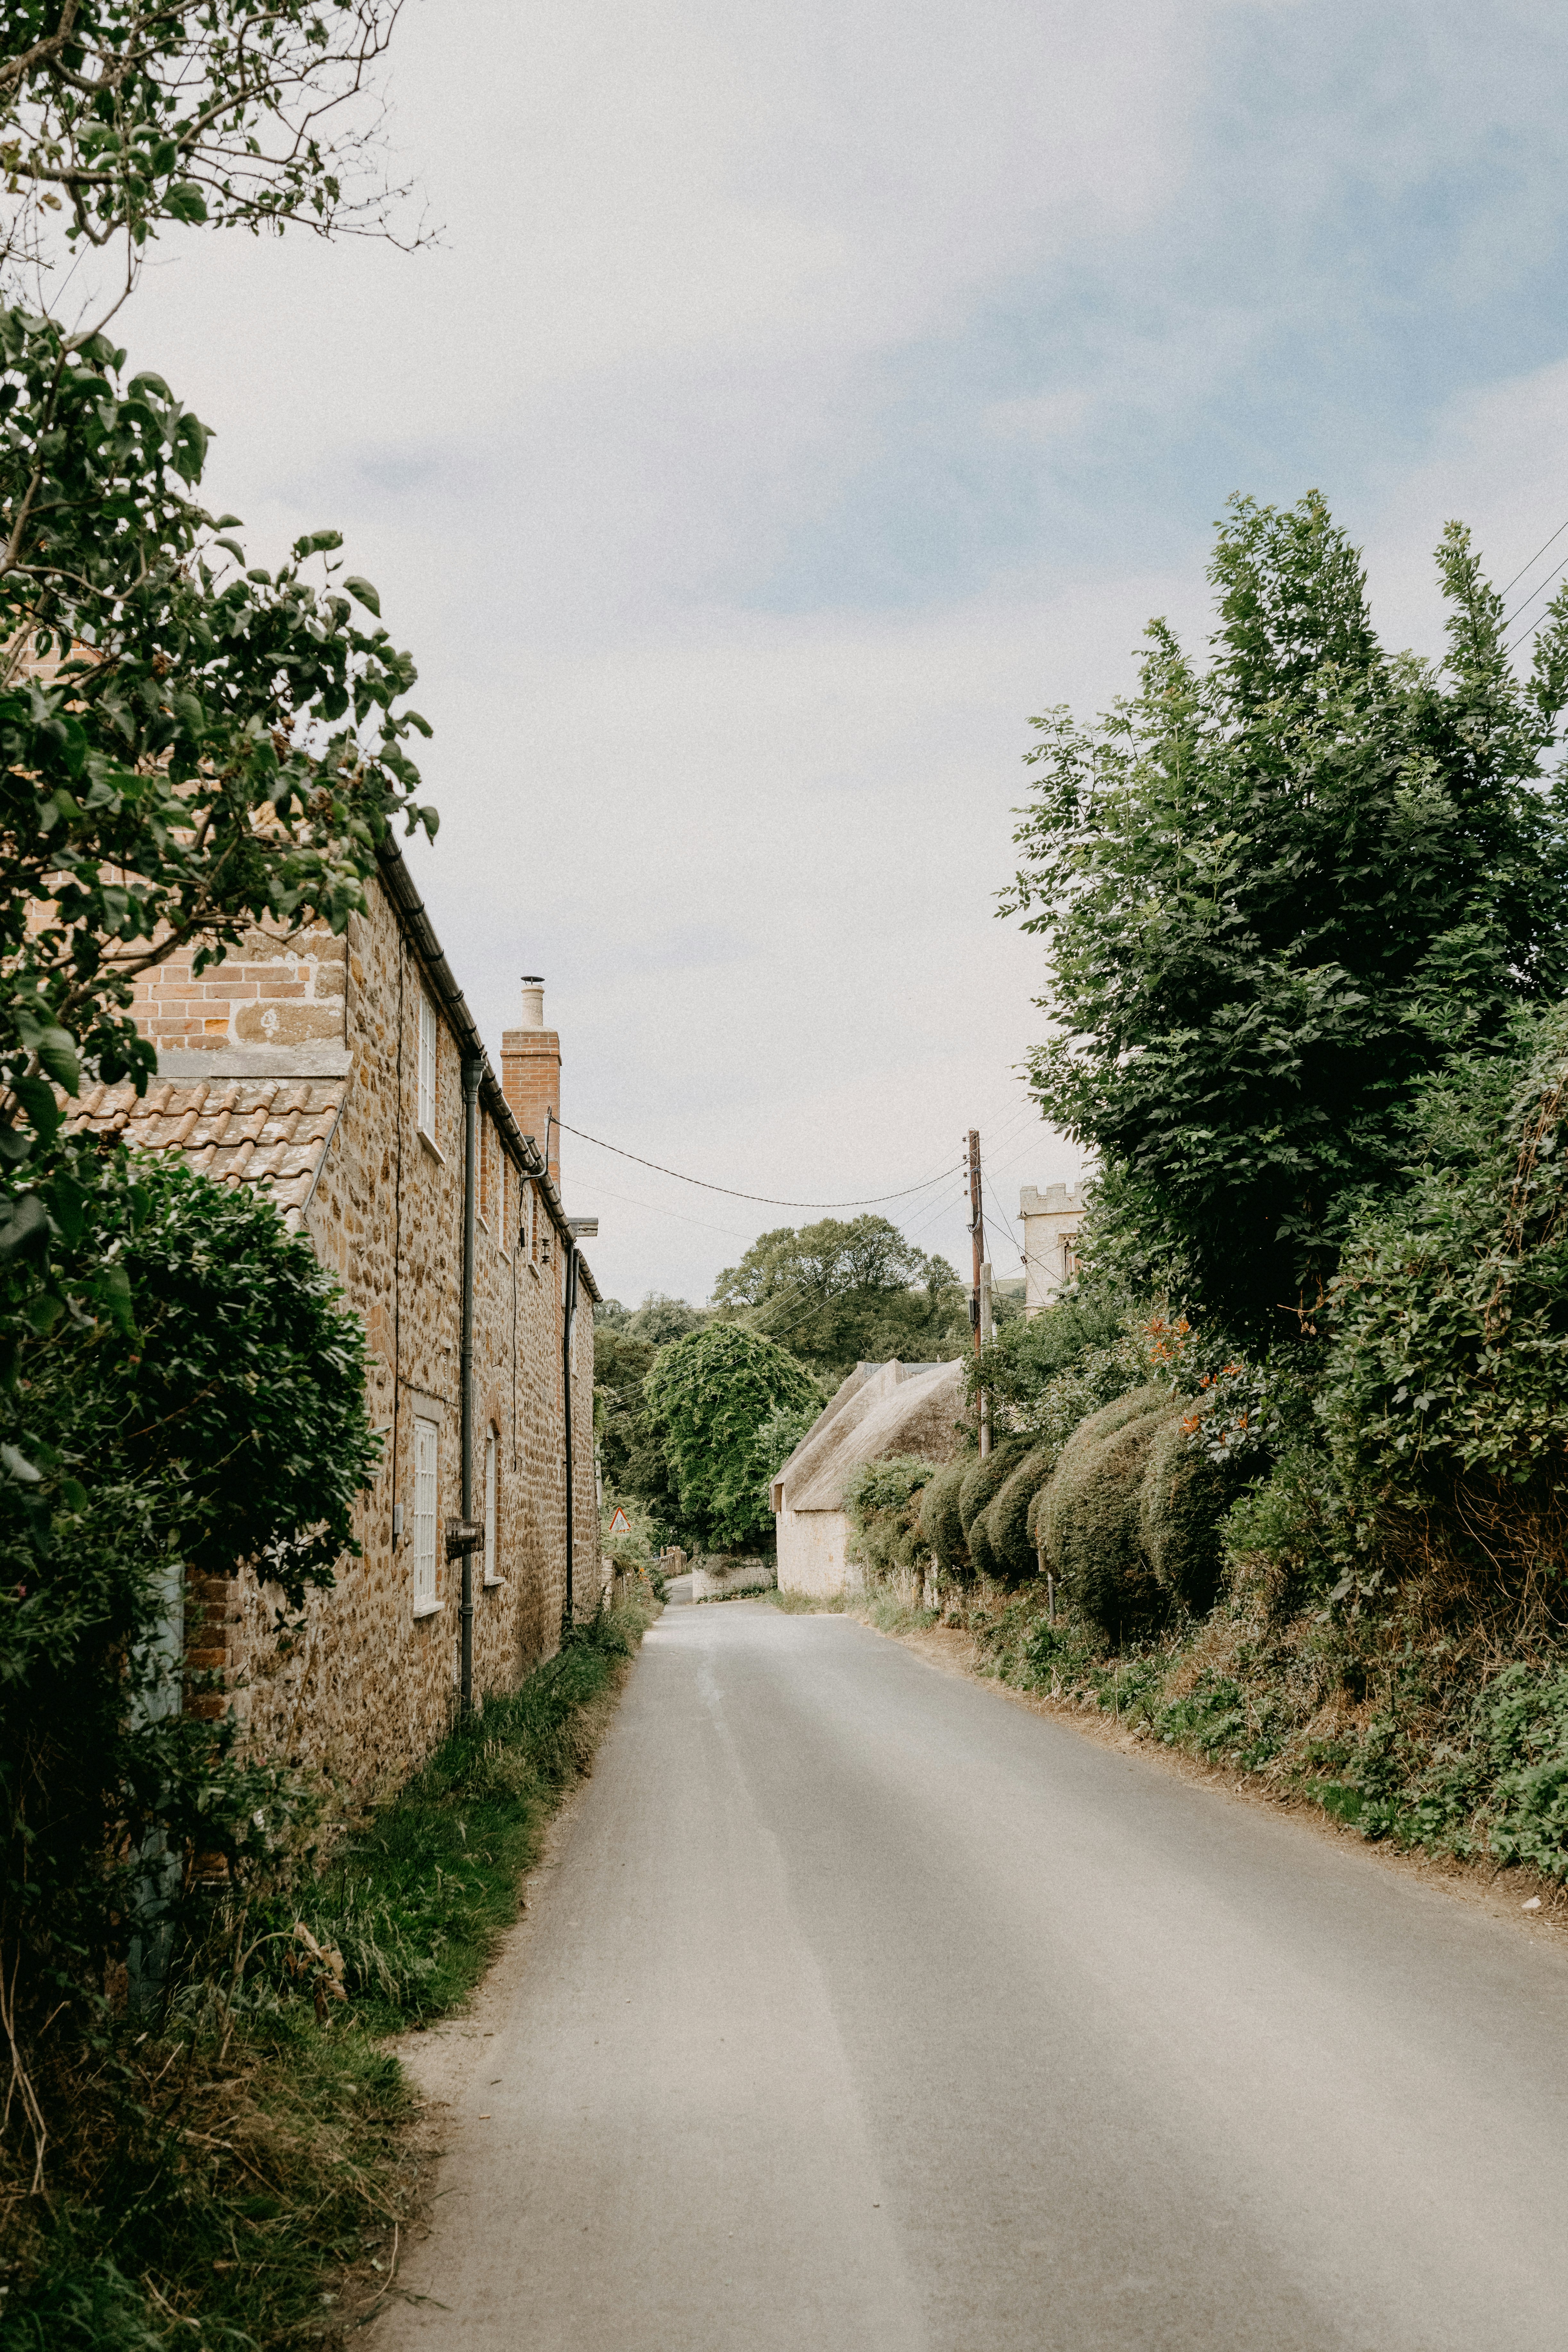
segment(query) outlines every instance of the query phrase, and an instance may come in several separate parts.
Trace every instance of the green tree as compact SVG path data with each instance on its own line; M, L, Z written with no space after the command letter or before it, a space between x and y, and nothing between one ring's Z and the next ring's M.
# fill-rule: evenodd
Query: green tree
M940 1360L953 1358L972 1343L966 1299L952 1265L912 1246L885 1217L864 1213L848 1222L827 1218L799 1229L781 1228L761 1234L736 1266L723 1270L714 1286L713 1304L720 1312L741 1316L749 1327L776 1339L826 1377L840 1380L860 1360Z
M22 2053L52 2015L90 2016L108 1958L123 1954L129 1926L154 1934L181 1899L183 1866L192 1854L265 1855L294 1801L279 1772L237 1757L235 1720L210 1722L181 1709L179 1608L186 1569L223 1578L250 1560L289 1611L354 1550L353 1508L380 1454L366 1414L364 1331L304 1239L290 1236L269 1204L170 1164L110 1148L100 1152L75 1247L123 1265L139 1315L136 1331L75 1319L23 1341L0 1499L0 1943L12 2040L15 2126L43 2127ZM149 1900L144 1858L153 1840L171 1855L169 1881Z
M770 1443L779 1428L774 1417L783 1409L821 1405L821 1391L805 1367L773 1340L736 1324L718 1323L661 1349L646 1382L646 1399L659 1424L663 1450L672 1474L679 1539L691 1549L727 1550L768 1538L773 1524L763 1483L768 1470L758 1460L759 1439L765 1431Z
M1403 1183L1413 1088L1458 1047L1484 1050L1509 1038L1510 1006L1568 986L1563 793L1546 771L1568 689L1568 590L1554 600L1522 685L1506 658L1500 600L1483 579L1463 528L1448 526L1436 558L1450 612L1443 665L1384 654L1373 630L1359 560L1315 493L1289 511L1238 499L1219 532L1210 574L1219 599L1210 666L1195 669L1163 623L1153 623L1137 693L1092 730L1058 710L1037 721L1041 785L1016 834L1023 863L1005 903L1046 941L1052 1036L1034 1055L1033 1082L1045 1114L1101 1155L1124 1241L1119 1271L1169 1288L1262 1349L1309 1323L1359 1201Z
M375 143L362 106L400 12L401 0L10 0L0 53L0 110L9 182L10 253L19 258L37 250L47 215L62 210L68 243L103 246L124 238L132 257L166 222L277 228L299 221L324 235L349 228L388 230L396 195L372 165Z
M596 1423L606 1489L615 1498L642 1500L659 1528L673 1534L679 1507L659 1421L647 1402L645 1385L658 1351L650 1340L636 1336L629 1328L598 1326L594 1336Z
M650 1292L627 1321L626 1328L630 1335L657 1349L703 1328L709 1319L706 1311L662 1292Z
M123 1270L79 1249L91 1150L63 1133L58 1093L75 1094L84 1071L143 1086L155 1063L129 1011L137 977L182 948L215 961L258 919L344 928L393 820L436 828L405 746L427 727L405 703L416 669L380 624L377 591L336 563L337 532L309 533L275 571L247 563L232 516L214 516L197 500L209 431L152 372L128 373L127 354L100 329L76 330L14 301L0 304L0 1373L14 1360L19 1332L67 1310L128 1315ZM123 0L13 10L0 76L0 150L13 172L12 256L34 248L47 205L69 199L68 236L124 237L131 263L160 226L205 217L205 186L221 222L333 225L353 121L334 146L308 94L350 96L396 9L210 0L156 7ZM64 1249L78 1286L68 1300L50 1269Z

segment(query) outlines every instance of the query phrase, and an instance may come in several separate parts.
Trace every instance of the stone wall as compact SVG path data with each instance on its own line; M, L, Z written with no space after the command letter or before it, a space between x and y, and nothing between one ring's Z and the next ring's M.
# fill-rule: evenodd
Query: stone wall
M193 975L194 950L182 950L137 982L132 1009L139 1025L159 1049L161 1056L249 1051L259 1057L344 1040L349 942L323 929L289 934L258 927L222 963Z
M463 1102L458 1046L433 992L437 1025L434 1131L417 1128L421 968L384 891L372 884L370 910L340 940L311 932L284 944L263 933L199 983L176 966L151 978L142 1016L168 1057L211 1055L222 1066L285 1055L291 1066L340 1056L350 1072L342 1110L302 1215L305 1230L363 1320L372 1353L368 1404L384 1444L380 1475L357 1516L362 1556L342 1560L334 1591L311 1596L300 1622L275 1638L268 1597L248 1576L205 1592L204 1655L227 1664L237 1707L255 1745L294 1763L321 1766L362 1790L393 1784L416 1767L448 1729L458 1693L461 1561L445 1559L444 1522L461 1514L459 1363L463 1202ZM562 1239L480 1107L482 1187L475 1271L474 1517L484 1517L487 1433L497 1440L494 1577L473 1557L475 1696L506 1691L558 1646L566 1601ZM574 1323L573 1380L579 1616L597 1608L601 1580L592 1430L593 1307L584 1290ZM437 1583L433 1608L416 1612L414 1588L415 1418L436 1423Z
M693 1565L691 1597L693 1602L722 1600L737 1593L760 1591L774 1588L777 1579L774 1564L759 1557L738 1557L727 1555L702 1555Z
M1058 1182L1048 1185L1043 1192L1033 1184L1021 1188L1020 1207L1026 1274L1026 1315L1032 1317L1047 1305L1075 1278L1077 1270L1075 1244L1086 1210L1082 1189Z

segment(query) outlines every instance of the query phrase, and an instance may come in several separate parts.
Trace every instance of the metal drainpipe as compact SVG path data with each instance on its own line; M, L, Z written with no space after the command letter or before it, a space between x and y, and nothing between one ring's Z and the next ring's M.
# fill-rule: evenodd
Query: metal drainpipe
M577 1244L574 1235L568 1241L564 1286L563 1345L563 1418L565 1454L565 1598L563 1623L563 1639L574 1624L574 1514L572 1396L572 1357L577 1287Z
M473 1522L473 1440L474 1418L473 1341L479 1093L482 1071L479 1060L466 1059L462 1066L465 1127L464 1148L464 1195L460 1356L461 1510L464 1522ZM473 1706L473 1552L466 1547L462 1553L460 1619L460 1694L462 1712L468 1713Z

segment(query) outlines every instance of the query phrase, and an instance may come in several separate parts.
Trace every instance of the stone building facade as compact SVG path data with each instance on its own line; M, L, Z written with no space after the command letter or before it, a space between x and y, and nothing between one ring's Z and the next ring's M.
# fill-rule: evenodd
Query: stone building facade
M144 1150L177 1151L216 1180L251 1185L308 1237L363 1320L371 1351L369 1405L384 1441L380 1471L357 1516L362 1555L340 1561L335 1589L311 1596L301 1624L277 1640L268 1595L247 1573L204 1590L192 1663L223 1668L235 1706L257 1747L368 1790L405 1778L446 1734L458 1700L462 1559L448 1556L447 1532L461 1517L461 1360L468 1065L476 1121L472 1339L472 1507L483 1541L471 1557L473 1698L506 1691L558 1646L566 1619L598 1608L600 1567L593 1436L593 1280L560 1199L552 1145L559 1115L560 1038L543 1027L542 983L525 984L521 1026L504 1036L499 1083L399 852L388 848L363 914L342 935L256 931L223 963L195 978L189 955L174 958L142 982L136 1018L159 1049L159 1076L140 1102L124 1087L89 1092L77 1115Z
M1026 1277L1025 1315L1035 1315L1077 1277L1077 1261L1074 1244L1084 1216L1085 1203L1082 1188L1056 1181L1042 1191L1031 1184L1021 1189L1020 1205Z

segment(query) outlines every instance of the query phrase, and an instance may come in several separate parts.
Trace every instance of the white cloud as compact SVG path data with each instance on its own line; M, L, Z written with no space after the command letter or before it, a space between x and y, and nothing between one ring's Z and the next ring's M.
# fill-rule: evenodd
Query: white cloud
M1443 0L1368 13L1345 0L1125 0L756 5L472 0L411 10L393 55L394 126L449 235L437 254L193 238L163 252L121 331L217 428L210 492L245 515L258 555L305 527L341 521L401 641L417 649L441 842L418 866L441 933L491 1041L510 1019L519 972L543 969L563 1034L567 1118L645 1156L736 1187L814 1200L881 1192L925 1174L980 1123L1011 1213L1018 1182L1073 1173L1072 1154L1032 1126L1013 1070L1037 1033L1036 949L990 911L1007 872L1027 712L1063 699L1089 712L1125 686L1144 620L1163 611L1196 644L1206 629L1203 526L1236 479L1255 482L1319 387L1280 338L1314 336L1327 373L1365 324L1370 230L1462 162L1479 191L1439 253L1456 290L1485 284L1486 227L1510 215L1510 254L1545 250L1559 217L1551 77L1520 75L1541 12L1514 0L1486 17ZM1450 510L1521 560L1568 509L1560 369L1450 402L1425 444L1405 403L1400 449L1372 413L1343 451L1373 487L1332 502L1366 539L1384 634L1433 636L1427 551ZM791 1213L707 1194L569 1143L573 1205L605 1213L592 1263L620 1296L657 1286L700 1296L748 1234ZM923 610L902 610L899 556L855 520L854 492L888 468L886 538L938 528L898 509L905 478L973 520L974 566L961 583L924 548ZM1047 479L1078 551L987 528ZM957 1259L966 1246L958 1192L910 1211L920 1238ZM900 404L938 367L931 451ZM799 613L746 609L784 572Z

